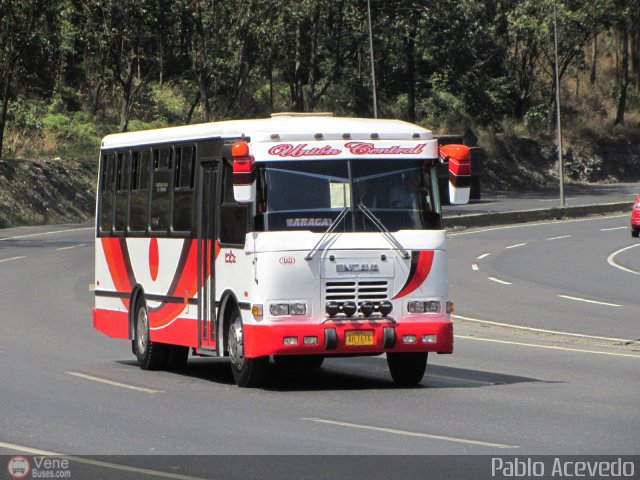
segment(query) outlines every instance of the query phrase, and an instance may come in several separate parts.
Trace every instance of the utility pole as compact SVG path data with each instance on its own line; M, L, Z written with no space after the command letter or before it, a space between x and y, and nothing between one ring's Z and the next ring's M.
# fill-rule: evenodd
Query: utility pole
M369 35L370 45L370 52L371 72L372 82L373 100L373 104L374 118L378 118L377 109L376 83L375 76L374 56L373 45L372 25L371 18L371 13L370 0L367 0L368 18Z
M556 0L553 3L554 9L553 13L554 27L554 39L555 61L556 108L557 128L557 143L559 163L559 176L560 198L560 207L563 208L567 205L565 204L564 185L564 166L562 148L562 140L560 98L560 90L558 64L558 54L557 31L557 23Z

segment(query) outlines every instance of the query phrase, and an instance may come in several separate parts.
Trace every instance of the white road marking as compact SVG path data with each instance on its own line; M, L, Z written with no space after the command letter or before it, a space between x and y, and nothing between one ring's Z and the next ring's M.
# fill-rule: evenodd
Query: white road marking
M545 239L549 241L550 241L562 239L569 238L571 238L571 235L564 235L562 236L552 237Z
M478 265L476 264L472 264L472 268L474 271L478 271L479 269Z
M27 257L25 256L15 256L17 257L13 257L5 259L0 260L0 263L2 263L17 260L22 259Z
M522 246L526 246L528 244L526 243L518 243L520 244L516 244L505 247L506 249L510 249L517 248Z
M519 446L465 439L463 438L453 437L417 432L388 428L359 424L350 423L332 420L317 418L301 418L301 420L332 425L359 429L376 431L384 433L389 433L399 435L447 441L452 442L476 445L505 449L506 448L519 448Z
M196 477L138 467L124 465L92 459L85 457L81 457L43 450L5 442L0 442L0 448L6 449L22 453L40 456L50 456L63 458L73 462L116 470L137 473L164 478L180 480L205 480L199 477Z
M1 238L0 237L0 241L6 241L10 240L26 238L42 236L57 234L63 233L83 231L90 230L94 230L94 227L87 227L85 228L70 229L64 230L59 230L48 232L37 233L11 237Z
M607 258L607 262L612 266L626 272L638 275L640 275L640 272L633 270L623 266L616 263L614 259L618 254L630 249L640 246L640 244L636 244L623 248L614 252Z
M57 248L54 250L58 251L61 251L68 250L76 248L84 247L88 244L78 244L80 245L76 245L70 246Z
M620 230L630 228L626 226L621 226L623 227L619 227L605 228L599 230L603 232L607 231Z
M640 359L640 355L606 352L591 350L562 347L547 345L543 345L519 342L515 342L502 340L481 338L468 336L455 335L454 337L459 339L472 340L494 343L506 344L530 347L574 352L581 353L626 357L636 358Z
M123 388L129 389L146 393L163 393L162 391L131 385L118 382L77 372L67 371L66 374L74 376L88 380L94 381L118 387Z
M518 325L504 323L456 315L450 315L454 318L471 322L483 323L498 326L535 332L553 334L557 335L578 337L623 343L629 342L631 340L624 339L604 337L568 332L543 329Z
M478 260L481 260L491 255L491 253L485 253L477 257Z
M558 297L571 300L578 301L586 303L601 305L605 306L618 307L622 307L622 305L607 302L599 301L592 300L579 297L572 296L566 295L558 295Z
M512 285L512 282L510 282L496 278L497 277L488 277L488 279L497 283L507 285Z

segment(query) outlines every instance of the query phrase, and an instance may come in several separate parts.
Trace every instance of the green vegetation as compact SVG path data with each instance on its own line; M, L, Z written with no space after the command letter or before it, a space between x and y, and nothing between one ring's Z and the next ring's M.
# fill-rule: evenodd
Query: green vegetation
M362 0L43 0L0 0L0 158L95 156L101 136L112 132L224 119L266 116L275 111L332 111L337 115L373 116L366 1ZM371 0L379 116L405 119L425 125L438 133L453 133L472 128L495 155L520 155L509 150L513 138L532 137L550 146L553 142L555 85L553 73L553 0ZM568 148L599 153L582 143L598 138L613 138L629 145L640 132L640 0L557 0L558 45L561 93Z

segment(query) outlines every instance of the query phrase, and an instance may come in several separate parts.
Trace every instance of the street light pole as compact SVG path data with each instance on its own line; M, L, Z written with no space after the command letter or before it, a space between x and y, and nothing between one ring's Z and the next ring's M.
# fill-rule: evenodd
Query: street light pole
M554 40L555 62L556 109L557 125L557 143L559 163L559 175L560 197L560 207L565 208L564 181L564 166L562 148L562 140L560 98L560 91L558 63L557 23L556 0L553 3L554 9L553 13L554 29Z
M372 78L373 100L373 104L374 118L378 118L377 109L376 83L375 76L374 56L373 49L373 43L372 28L371 15L370 0L367 0L368 18L369 35L370 45L370 51L371 73Z

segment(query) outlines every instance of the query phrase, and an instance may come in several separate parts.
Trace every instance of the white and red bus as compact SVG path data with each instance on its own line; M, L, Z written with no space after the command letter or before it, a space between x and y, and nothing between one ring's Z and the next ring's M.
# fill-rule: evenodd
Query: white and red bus
M110 135L102 140L97 198L94 327L108 336L132 340L132 348L143 370L183 367L189 355L229 357L235 381L240 387L259 386L265 382L271 357L277 363L317 368L327 356L386 355L391 375L399 385L412 385L423 379L428 352L453 352L452 305L448 295L446 246L435 165L445 159L450 169L450 198L453 203L466 203L469 197L470 159L467 147L456 145L439 146L428 129L400 121L283 114L267 119L237 120Z

